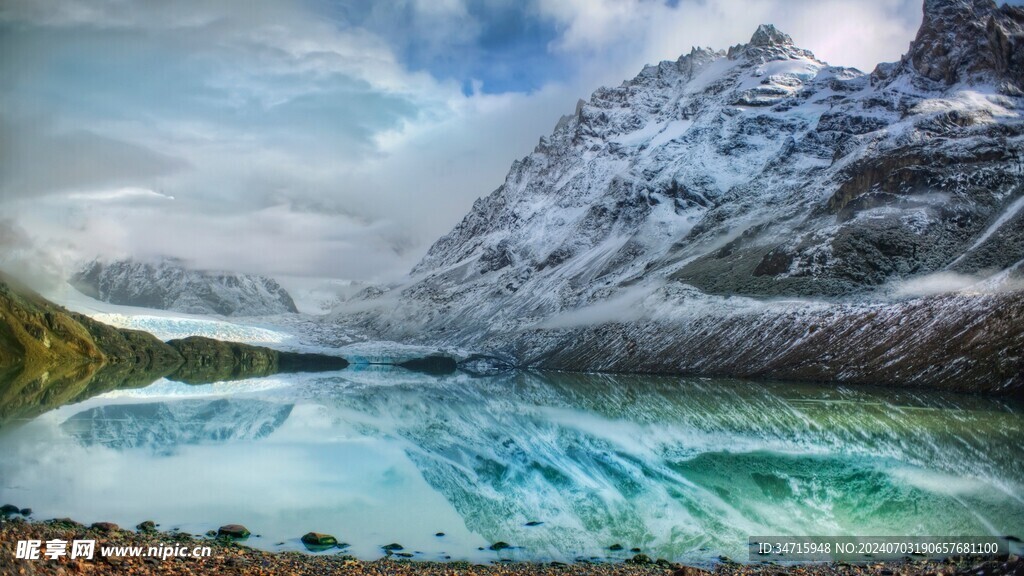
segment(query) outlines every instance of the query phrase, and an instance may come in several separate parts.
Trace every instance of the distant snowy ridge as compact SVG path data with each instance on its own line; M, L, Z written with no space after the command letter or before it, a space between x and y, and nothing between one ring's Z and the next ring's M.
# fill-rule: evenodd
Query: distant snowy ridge
M698 47L678 59L647 67L620 87L599 89L556 126L526 158L515 162L500 188L478 200L457 227L436 242L406 281L339 306L334 322L384 339L485 348L529 365L588 370L643 371L738 374L884 382L972 389L1024 389L1024 359L1012 351L1022 337L1024 308L1017 290L1024 254L1024 117L1024 10L984 0L926 0L922 27L901 62L879 65L871 74L826 64L771 25L760 26L748 43L722 51ZM945 273L955 278L998 278L998 297L961 295L906 304L887 304L893 286ZM909 355L860 371L844 369L844 343L853 331L879 329L871 343ZM999 322L990 335L983 324L972 337L985 345L964 353L946 344L966 336L960 323L984 318ZM785 328L794 311L779 299L797 301L807 331L829 328L808 340ZM710 334L731 325L733 339L692 338L680 347L678 331L689 325ZM938 314L933 322L910 322L925 333L907 333L899 314ZM757 362L759 335L772 340L772 362ZM938 372L914 375L934 352L933 361L951 363ZM714 363L696 361L711 354L733 358ZM958 384L967 364L983 366ZM829 346L805 348L812 340ZM667 324L650 330L651 320Z
M192 314L213 314L227 316L256 316L298 312L295 304L288 292L273 279L254 275L194 270L187 268L181 260L166 258L153 262L124 260L107 263L97 260L86 265L70 279L72 285L87 296L109 303L182 312Z

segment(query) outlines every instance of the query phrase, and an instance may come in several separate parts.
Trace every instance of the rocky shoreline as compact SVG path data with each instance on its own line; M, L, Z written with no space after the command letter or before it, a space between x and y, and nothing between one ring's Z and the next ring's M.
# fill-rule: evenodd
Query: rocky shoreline
M1015 556L998 560L963 557L942 561L911 560L865 564L821 563L782 565L771 563L746 564L724 561L706 569L661 561L657 563L635 557L624 562L586 563L558 563L495 561L489 564L474 564L462 561L437 562L396 559L390 554L378 560L361 560L344 553L343 548L334 554L307 554L299 552L269 552L250 548L227 534L230 530L204 537L175 531L161 532L150 522L143 522L134 530L127 530L110 523L98 522L89 527L67 518L42 521L27 520L16 515L0 518L0 573L15 575L118 574L227 575L319 575L323 574L416 576L446 575L524 576L528 575L663 576L746 575L908 575L962 575L983 576L1005 574L1024 574L1024 562ZM210 547L209 557L172 557L165 559L150 557L103 555L98 550L107 546L173 547L187 549ZM94 559L70 558L65 554L53 560L46 557L46 541L96 540L96 552ZM20 559L16 557L18 541L39 540L43 543L39 560Z

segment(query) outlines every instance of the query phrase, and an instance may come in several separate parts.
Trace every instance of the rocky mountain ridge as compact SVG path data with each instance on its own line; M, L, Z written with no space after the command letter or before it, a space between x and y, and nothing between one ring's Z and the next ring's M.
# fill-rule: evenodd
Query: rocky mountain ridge
M1024 362L1014 348L1021 340L1019 280L1024 259L1024 69L1021 63L1024 10L984 0L926 0L922 27L901 62L879 65L873 73L825 64L771 25L760 26L749 43L721 51L698 47L678 59L647 67L620 87L599 89L540 142L532 154L515 162L501 187L478 201L454 230L435 243L405 282L337 313L333 321L393 340L453 343L505 355L522 365L585 370L599 369L819 378L991 390L1024 389ZM915 371L932 362L954 366L940 379L893 370L894 360L852 371L840 351L854 327L880 326L878 345L903 352ZM800 364L758 364L763 331L795 312L830 319L814 347L797 334L772 346L800 357ZM889 289L908 281L943 281L951 276L1002 295L971 298L969 294L892 303ZM972 338L986 343L972 353L939 345L964 332L958 323L991 314L1013 318L1006 330L982 324ZM706 319L703 330L734 329L729 347L710 349L715 339L676 344L683 316ZM929 332L921 335L883 326L881 317L903 324L900 314ZM1000 365L956 383L964 365ZM693 360L711 355L733 358L714 367ZM621 345L632 340L634 354L624 359ZM938 316L918 323L915 314ZM987 362L998 353L1006 362Z
M175 311L193 314L214 314L226 316L254 316L297 312L296 305L287 291L271 278L253 275L195 270L188 268L183 261L171 258L163 258L152 262L127 259L107 263L97 260L88 263L70 279L72 285L86 295L109 303Z

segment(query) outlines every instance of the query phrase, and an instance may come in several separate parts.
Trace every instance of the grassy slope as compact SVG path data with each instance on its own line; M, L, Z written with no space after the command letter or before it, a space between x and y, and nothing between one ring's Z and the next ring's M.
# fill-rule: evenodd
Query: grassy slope
M282 371L338 370L348 365L344 359L332 356L285 353L266 348L196 337L165 343L145 332L114 328L53 304L15 281L0 274L0 424L15 417L30 417L66 403L82 400L113 389L142 387L161 377L197 384L270 375Z
M0 275L0 422L19 416L30 416L63 404L92 396L117 387L141 386L176 370L184 362L174 349L150 335L142 332L115 329L55 305L9 278Z

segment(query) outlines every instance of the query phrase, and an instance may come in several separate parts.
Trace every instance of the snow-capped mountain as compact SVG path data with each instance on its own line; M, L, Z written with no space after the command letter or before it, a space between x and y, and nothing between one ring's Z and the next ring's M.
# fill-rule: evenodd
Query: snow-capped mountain
M703 372L812 378L902 382L914 372L914 383L937 383L920 372L933 362L976 362L964 356L964 323L990 322L997 309L1021 315L1020 300L957 299L891 304L885 295L896 282L958 279L961 286L985 279L1004 290L1019 278L1024 256L1024 10L984 0L925 0L923 26L900 63L881 64L871 73L827 65L771 25L760 26L749 43L721 51L698 47L677 60L649 66L619 87L599 89L522 160L515 161L502 186L477 202L459 225L432 247L405 284L376 297L380 305L359 320L387 337L480 345L506 353L527 364L564 368ZM912 316L916 309L926 333L914 335L914 354L926 348L933 358L919 358L901 377L887 368L906 356L889 357L864 373L841 366L834 351L852 329ZM661 333L713 332L726 320L734 325L729 345L705 338L684 349L658 340ZM1011 354L986 373L990 387L1024 386L1021 359ZM908 336L897 327L868 341L882 353L896 354ZM1024 338L1019 330L993 331L991 346L1002 351ZM955 388L959 367L936 380ZM603 332L584 334L578 326L605 325ZM706 363L712 350L733 360ZM935 308L959 310L958 314L935 314Z
M733 47L726 53L697 48L677 61L650 66L618 88L599 90L523 160L515 163L502 188L478 202L456 229L436 243L415 270L438 284L497 286L508 295L554 279L564 289L555 303L536 293L527 306L543 311L579 303L601 287L655 274L684 281L712 293L843 295L899 277L948 269L966 273L1009 267L1024 258L1013 217L1020 209L1024 121L1020 118L1024 57L1007 38L1019 41L1024 12L1015 8L996 9L993 2L932 1L920 34L902 63L881 66L871 75L824 64L772 26L761 26L747 45ZM991 224L1001 224L1004 234L986 234Z
M97 260L89 263L69 280L75 288L90 297L116 304L176 311L193 314L217 314L227 316L247 316L279 314L297 311L295 304L287 291L271 278L253 275L193 270L186 267L182 261L164 257L154 262L123 260L106 263Z

